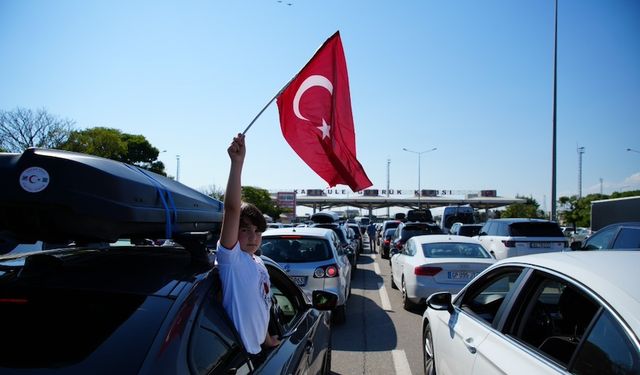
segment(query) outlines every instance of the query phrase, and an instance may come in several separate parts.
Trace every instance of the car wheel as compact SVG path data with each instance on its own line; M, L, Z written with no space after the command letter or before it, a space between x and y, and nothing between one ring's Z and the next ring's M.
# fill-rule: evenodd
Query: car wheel
M423 369L425 375L435 375L436 373L435 367L432 334L429 323L427 323L423 330L423 345L422 349L423 353Z
M339 306L334 309L332 315L334 325L335 324L342 324L345 322L346 318L346 303L340 306Z
M402 298L403 304L403 308L406 310L410 310L414 308L415 304L408 298L406 288L406 284L403 276L401 283Z
M390 277L391 281L391 285L392 289L398 289L398 288L395 282L394 283L393 274L391 274Z

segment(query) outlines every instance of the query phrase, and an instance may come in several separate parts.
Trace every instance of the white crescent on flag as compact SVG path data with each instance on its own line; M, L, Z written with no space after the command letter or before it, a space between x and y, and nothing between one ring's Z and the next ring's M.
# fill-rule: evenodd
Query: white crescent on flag
M331 82L325 77L321 75L312 75L305 79L298 89L294 97L293 102L293 109L295 116L303 120L310 121L300 114L299 103L301 98L305 91L312 87L317 86L323 87L327 89L331 95L333 92L333 86Z

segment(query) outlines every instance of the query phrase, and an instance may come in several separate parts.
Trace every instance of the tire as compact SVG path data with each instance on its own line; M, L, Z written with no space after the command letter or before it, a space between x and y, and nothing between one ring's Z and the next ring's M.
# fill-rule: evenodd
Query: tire
M339 325L344 323L346 319L346 303L342 305L337 307L333 310L332 317L332 319L334 324Z
M391 274L390 277L391 283L391 287L392 289L396 289L397 291L398 287L395 283L393 279L393 274Z
M415 304L408 298L406 290L406 284L403 276L401 283L402 298L403 304L403 308L406 310L411 311L415 306Z
M429 323L426 323L423 329L422 341L423 363L423 369L424 375L436 375L434 356L433 343L432 334Z

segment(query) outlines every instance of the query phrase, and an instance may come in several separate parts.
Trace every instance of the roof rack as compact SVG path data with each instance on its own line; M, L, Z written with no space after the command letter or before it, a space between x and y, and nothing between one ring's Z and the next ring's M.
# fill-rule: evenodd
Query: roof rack
M3 183L0 198L0 230L7 230L23 241L41 240L50 242L77 241L83 242L114 241L120 238L144 237L153 238L172 238L193 232L219 231L223 210L223 203L173 180L135 166L95 156L58 150L31 148L20 154L0 153L0 179Z

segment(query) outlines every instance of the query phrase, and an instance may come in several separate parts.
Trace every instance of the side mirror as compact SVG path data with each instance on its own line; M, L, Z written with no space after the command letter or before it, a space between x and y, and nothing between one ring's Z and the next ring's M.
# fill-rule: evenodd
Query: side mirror
M312 290L312 306L319 310L331 310L336 307L338 302L338 298L337 294L331 292L320 290Z
M478 233L478 236L488 235L487 234L486 232L482 232L482 231Z
M582 242L580 241L575 241L570 244L571 251L572 250L581 250L582 248Z
M434 310L443 311L447 310L450 314L454 312L454 308L452 302L452 297L451 293L447 292L439 292L435 293L428 297L427 302L427 307Z

